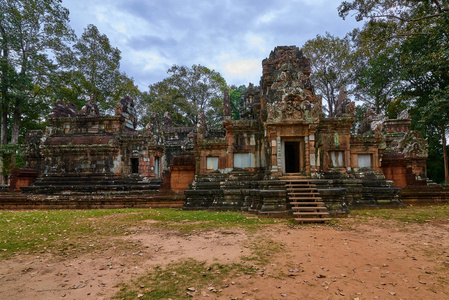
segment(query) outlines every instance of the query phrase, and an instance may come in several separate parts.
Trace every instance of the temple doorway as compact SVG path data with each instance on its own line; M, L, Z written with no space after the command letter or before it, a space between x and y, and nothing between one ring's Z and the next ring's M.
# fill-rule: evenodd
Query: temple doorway
M300 172L299 147L299 142L285 142L285 169L286 173L298 173Z
M135 174L139 173L139 158L131 158L131 171L134 175Z
M284 141L284 173L300 173L304 171L304 148L303 141Z

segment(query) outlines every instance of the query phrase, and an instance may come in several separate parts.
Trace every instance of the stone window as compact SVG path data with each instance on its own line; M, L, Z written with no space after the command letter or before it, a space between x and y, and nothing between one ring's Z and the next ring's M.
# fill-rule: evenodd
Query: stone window
M358 167L361 168L371 168L371 154L359 154L358 157Z
M207 165L206 169L211 170L217 170L218 168L218 162L219 158L218 157L214 157L210 156L211 157L207 157L206 161Z
M161 177L160 176L160 159L157 157L155 157L154 164L154 173L157 178Z
M343 151L330 151L329 154L329 159L328 166L331 167L344 167L343 158Z
M234 153L234 168L247 168L254 167L254 154L252 153Z

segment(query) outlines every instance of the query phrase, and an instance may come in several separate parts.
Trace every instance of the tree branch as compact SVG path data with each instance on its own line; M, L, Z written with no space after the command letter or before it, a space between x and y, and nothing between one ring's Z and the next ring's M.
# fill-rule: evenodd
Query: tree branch
M401 18L401 17L394 15L371 15L370 18L382 18L397 19L404 22L408 22L408 23L421 21L427 19L435 18L441 16L447 12L449 12L449 8L440 8L438 9L442 11L440 12L435 14L423 16L423 17L412 19Z
M436 6L439 13L442 13L443 11L438 1L436 0L432 0L432 1Z

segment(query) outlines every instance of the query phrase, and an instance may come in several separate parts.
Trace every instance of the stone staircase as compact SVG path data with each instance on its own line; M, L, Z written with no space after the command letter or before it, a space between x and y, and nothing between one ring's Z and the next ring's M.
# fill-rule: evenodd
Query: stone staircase
M286 182L288 202L293 212L296 222L300 223L319 222L326 222L332 220L329 217L329 213L317 190L315 185L311 183L309 179L301 176L285 176L280 179Z
M26 193L54 195L71 193L70 194L80 193L82 194L110 192L120 193L128 193L133 192L153 194L160 188L161 180L157 179L153 181L143 181L140 176L121 177L113 176L77 175L52 175L52 176L37 178L34 182L32 186L22 187L21 189Z

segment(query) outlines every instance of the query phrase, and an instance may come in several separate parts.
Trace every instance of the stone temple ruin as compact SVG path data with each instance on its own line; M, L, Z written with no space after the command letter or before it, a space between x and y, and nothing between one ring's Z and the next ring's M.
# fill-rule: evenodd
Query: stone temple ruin
M294 216L300 221L324 221L330 215L344 214L355 207L400 206L405 202L424 201L448 201L447 191L443 186L429 184L426 175L427 141L417 132L409 130L410 119L406 111L392 121L369 110L356 135L350 133L354 120L354 103L348 99L344 87L340 92L335 118L323 118L321 97L315 94L309 78L311 70L310 62L296 46L275 48L263 62L263 72L259 86L251 85L241 98L240 120L232 120L229 95L225 92L223 114L223 126L219 128L208 128L202 113L196 127L173 127L170 116L167 112L161 120L154 114L145 129L137 131L133 100L126 96L117 106L115 116L100 116L95 104L89 103L80 111L70 104L57 103L49 117L49 125L46 131L30 131L25 142L26 168L17 173L15 189L21 187L30 203L45 203L59 207L113 207L117 204L140 207L147 203L151 206L175 204L186 209L240 210L267 216ZM20 180L20 174L32 178L33 169L37 177L31 185L31 180Z

